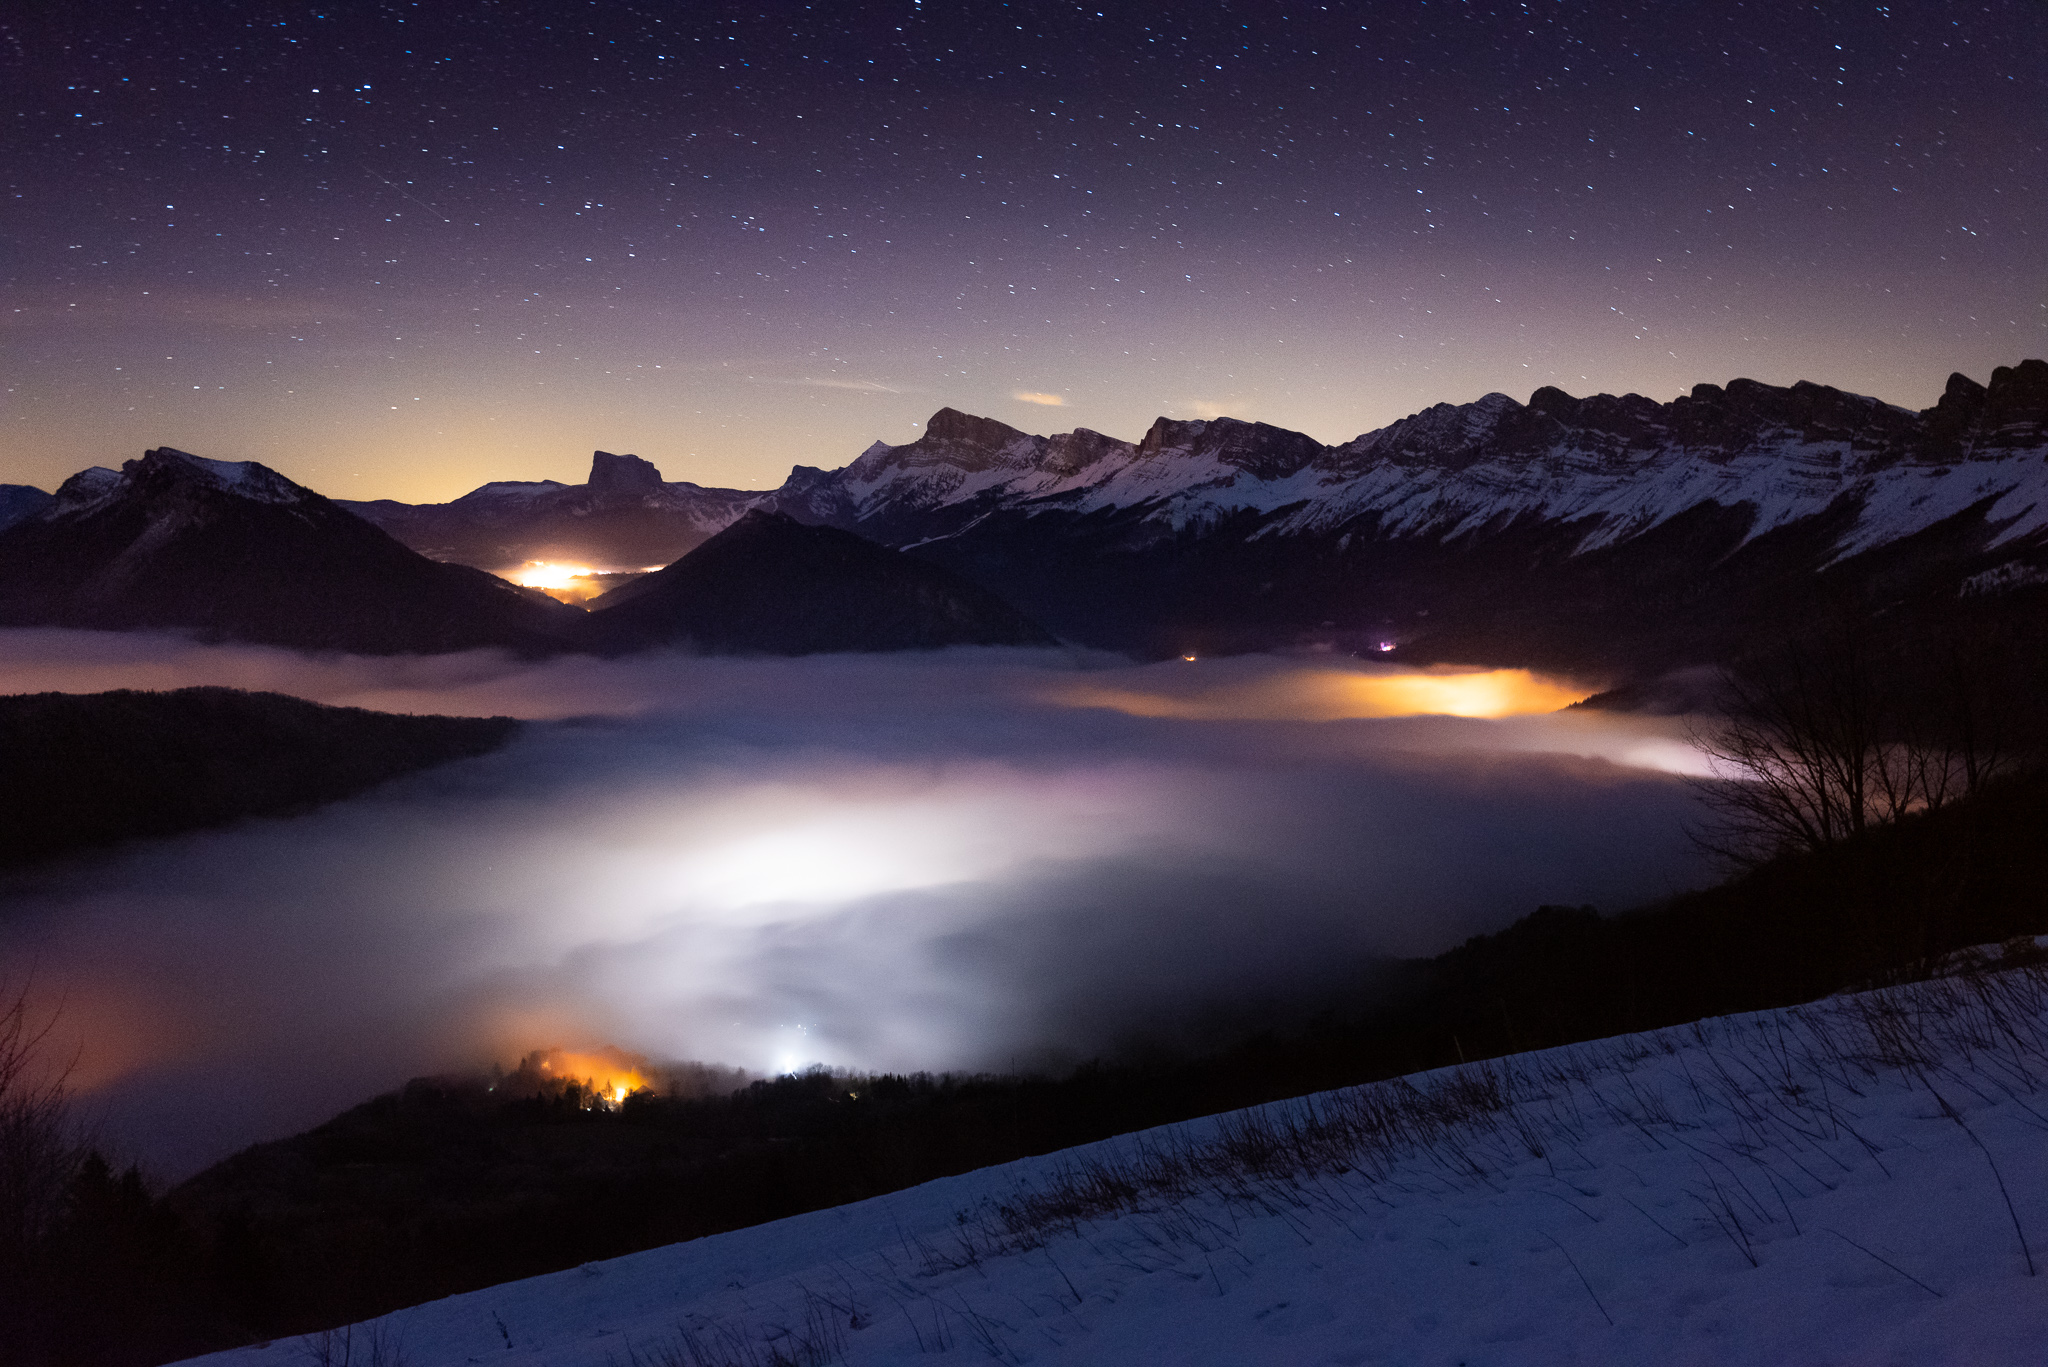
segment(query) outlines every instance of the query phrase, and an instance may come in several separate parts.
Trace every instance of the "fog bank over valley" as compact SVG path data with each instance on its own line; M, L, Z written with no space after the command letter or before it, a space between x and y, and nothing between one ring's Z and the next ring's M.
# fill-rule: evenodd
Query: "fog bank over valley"
M377 709L535 719L506 750L413 776L305 816L143 844L15 876L0 886L9 932L0 971L54 1006L109 1141L174 1177L250 1142L302 1128L413 1075L510 1063L532 1049L605 1047L773 1073L815 1063L871 1071L1049 1067L1136 1049L1205 1047L1369 993L1372 955L1431 953L1553 902L1621 909L1709 878L1682 829L1691 811L1683 720L1553 711L1594 686L1506 672L1399 673L1332 656L1132 663L1048 649L762 660L657 655L522 662L492 651L437 657L319 657L134 634L0 632L0 692L223 684Z

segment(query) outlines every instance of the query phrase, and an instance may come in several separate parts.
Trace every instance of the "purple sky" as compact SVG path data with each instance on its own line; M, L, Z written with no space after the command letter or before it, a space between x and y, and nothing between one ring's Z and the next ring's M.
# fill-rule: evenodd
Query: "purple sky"
M639 452L676 479L770 487L796 462L839 466L876 438L903 442L942 404L1046 432L1082 425L1135 438L1155 415L1235 414L1342 440L1431 403L1558 386L1669 397L1698 381L1812 379L1922 407L1955 368L1975 375L2047 349L2040 169L2048 112L2048 8L2031 0L1929 5L1339 4L1007 4L293 3L42 6L0 20L5 111L0 479L43 485L158 444L267 464L334 496L445 500L491 478L582 479L592 447Z

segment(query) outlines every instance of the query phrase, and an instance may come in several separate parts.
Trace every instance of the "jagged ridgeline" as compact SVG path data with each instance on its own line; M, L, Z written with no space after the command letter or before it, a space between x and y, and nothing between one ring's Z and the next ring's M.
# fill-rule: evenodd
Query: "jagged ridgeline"
M495 750L520 728L515 719L398 715L316 704L276 694L203 687L164 692L118 691L87 695L49 693L0 697L0 868L13 867L134 838L171 835L255 816L291 814L358 793L401 774Z
M935 413L916 442L874 445L840 470L797 466L780 488L757 495L660 480L647 463L599 453L588 486L492 484L446 506L349 505L430 554L485 543L501 565L574 541L588 562L635 566L645 540L601 545L607 518L668 523L668 545L693 545L753 507L852 532L978 583L1066 640L1148 653L1322 644L1355 649L1393 640L1406 659L1467 659L1630 674L1731 657L1773 633L1795 632L1810 597L1823 591L1907 622L1939 621L1956 608L2004 613L2048 577L2048 363L2032 360L1995 370L1988 385L1954 374L1936 406L1917 412L1817 384L1707 383L1666 404L1637 395L1576 397L1554 388L1434 407L1334 447L1265 423L1161 419L1136 443L1084 429L1042 437L947 408Z
M1313 647L1361 651L1390 642L1404 661L1481 661L1627 678L1726 659L1801 631L1817 594L1913 635L1956 617L2036 614L2048 596L2048 361L1996 368L1987 385L1955 374L1938 404L1919 413L1821 385L1703 384L1673 402L1538 389L1525 404L1500 394L1434 407L1336 446L1253 421L1159 419L1137 443L1084 429L1043 437L944 408L910 444L876 444L840 470L799 467L774 491L738 491L669 480L639 457L596 452L588 484L496 483L442 506L331 502L254 463L215 462L161 449L122 469L82 471L56 494L0 486L0 625L181 628L213 638L382 653L501 646L532 653L693 642L696 649L773 653L901 648L1038 635L1141 654ZM663 584L718 595L670 614L696 623L682 634L651 628L632 594L612 601L610 626L480 572L559 556L615 570L673 564ZM903 557L890 563L849 550L835 562L790 530L752 537L764 593L686 563L701 550L738 560L711 540L752 512L855 534ZM965 586L996 597L1033 632L937 628L966 601ZM927 629L821 632L821 602L836 595L848 622L883 624L902 615L904 592L934 613ZM749 630L713 629L746 602ZM912 589L919 565L950 573Z

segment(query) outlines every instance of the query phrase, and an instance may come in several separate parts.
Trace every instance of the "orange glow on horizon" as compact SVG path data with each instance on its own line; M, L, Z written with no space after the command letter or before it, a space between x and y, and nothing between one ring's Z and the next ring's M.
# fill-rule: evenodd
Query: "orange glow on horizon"
M1047 690L1046 700L1068 706L1110 709L1134 716L1210 721L1322 721L1430 715L1488 718L1556 711L1588 696L1592 689L1518 669L1435 668L1400 672L1315 666L1256 672L1242 666L1213 677L1199 671L1177 670L1170 674L1150 674L1143 687L1079 681Z
M28 995L26 1020L32 1030L49 1030L32 1063L31 1073L61 1077L66 1088L76 1094L91 1094L148 1068L181 1060L207 1047L213 1032L187 1008L142 984L127 982L73 982L54 989L31 983Z

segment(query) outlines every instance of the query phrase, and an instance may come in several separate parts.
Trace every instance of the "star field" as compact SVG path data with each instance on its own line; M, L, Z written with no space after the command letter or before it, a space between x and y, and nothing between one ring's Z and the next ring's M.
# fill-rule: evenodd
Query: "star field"
M3 480L43 484L158 444L266 463L335 496L448 499L489 478L581 478L591 447L638 451L674 480L768 487L794 463L837 465L948 404L1042 431L1084 425L1134 438L1155 415L1256 417L1336 442L1430 404L1552 385L1669 397L1700 380L1808 378L1922 406L1953 368L1976 374L2048 349L2041 172L2048 127L2048 10L2029 2L1879 6L1384 3L700 5L449 0L449 4L86 4L0 21L6 84Z

